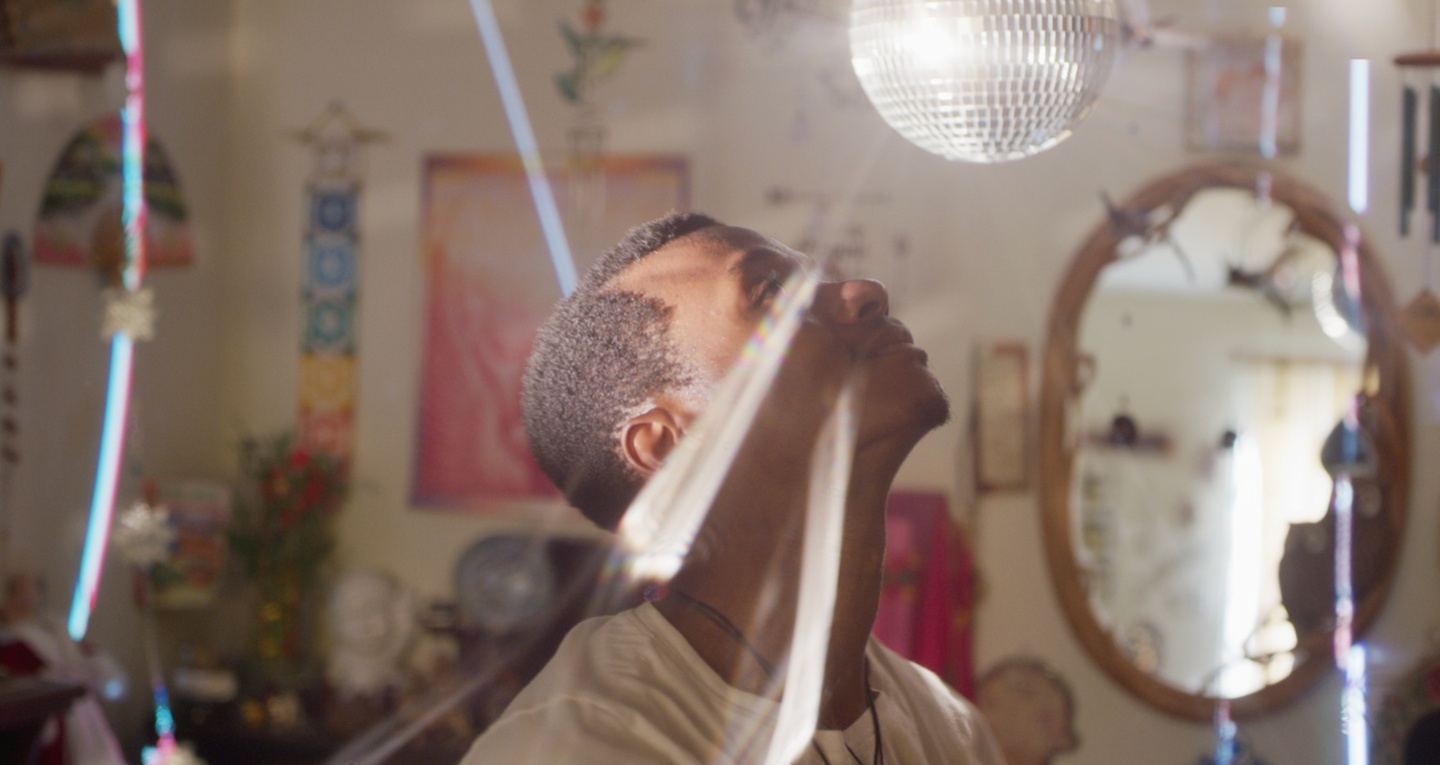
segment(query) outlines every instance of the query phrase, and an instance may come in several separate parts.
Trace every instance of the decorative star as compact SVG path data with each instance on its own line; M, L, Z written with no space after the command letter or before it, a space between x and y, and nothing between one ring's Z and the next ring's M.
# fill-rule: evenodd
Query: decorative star
M175 531L170 522L168 509L161 505L150 505L137 499L120 517L112 535L112 541L116 548L127 561L138 568L147 569L154 564L169 558L171 546L175 538Z
M149 287L134 291L118 288L105 289L105 312L102 336L107 339L118 333L123 333L135 340L148 340L153 338L156 315L153 292Z
M148 747L143 754L144 765L205 765L205 761L196 755L190 743L177 743L170 741L155 747Z

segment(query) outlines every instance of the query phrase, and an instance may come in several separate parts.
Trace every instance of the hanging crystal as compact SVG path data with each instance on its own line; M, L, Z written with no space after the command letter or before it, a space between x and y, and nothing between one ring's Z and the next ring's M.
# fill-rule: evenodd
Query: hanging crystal
M892 127L918 146L952 160L991 163L1026 158L1060 143L1092 107L1110 71L1122 33L1115 0L853 0L850 31L852 65L869 99Z
M568 162L570 201L574 212L582 224L589 225L599 224L605 210L605 174L604 163L606 127L598 109L589 103L579 106L575 121L567 131Z

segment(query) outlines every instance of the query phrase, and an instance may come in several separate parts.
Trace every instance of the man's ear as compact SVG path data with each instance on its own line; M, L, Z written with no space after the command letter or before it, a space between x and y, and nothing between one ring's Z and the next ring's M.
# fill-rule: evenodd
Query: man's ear
M684 433L688 418L666 406L658 405L624 422L620 434L622 451L627 462L641 474L648 477L658 469Z

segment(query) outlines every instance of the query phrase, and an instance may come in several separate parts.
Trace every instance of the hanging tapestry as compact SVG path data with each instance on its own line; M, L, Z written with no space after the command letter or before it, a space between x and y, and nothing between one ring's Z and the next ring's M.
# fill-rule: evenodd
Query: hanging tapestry
M335 101L309 126L296 132L296 137L310 148L313 162L306 201L302 278L302 322L298 425L299 445L312 451L332 455L346 465L353 453L356 388L356 320L358 288L359 200L361 187L360 148L367 143L389 141L386 133L363 127L341 102Z
M358 288L358 205L361 183L350 159L354 157L353 145L338 153L348 161L330 163L318 158L317 171L309 187L302 287L303 329L300 368L299 434L301 443L315 450L347 459L353 452L353 428L355 405L356 351L355 322ZM316 143L317 155L337 150L333 146ZM353 144L354 139L347 136L337 139Z
M422 235L427 290L412 495L415 505L432 509L470 510L492 508L496 503L558 496L529 453L520 419L519 383L535 331L560 296L519 157L512 154L431 155L424 168ZM628 228L686 206L687 172L684 158L668 156L611 156L602 158L604 206L592 206L578 216L569 172L558 169L549 174L573 250L582 271L604 250L618 241Z

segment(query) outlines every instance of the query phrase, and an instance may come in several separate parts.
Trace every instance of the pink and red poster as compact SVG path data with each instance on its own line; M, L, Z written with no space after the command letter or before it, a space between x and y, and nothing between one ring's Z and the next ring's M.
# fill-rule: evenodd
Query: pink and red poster
M973 698L972 618L974 605L974 564L968 535L950 519L945 498L942 494L897 491L890 494L887 506L884 580L873 635L902 656L928 668L963 695Z
M423 178L422 246L427 282L412 501L421 508L465 511L498 509L506 503L559 497L531 456L520 419L520 380L536 329L561 295L520 160L514 154L446 154L427 157ZM687 166L682 156L615 155L604 158L600 178L588 178L581 195L567 172L558 169L549 175L580 273L630 227L687 206Z

